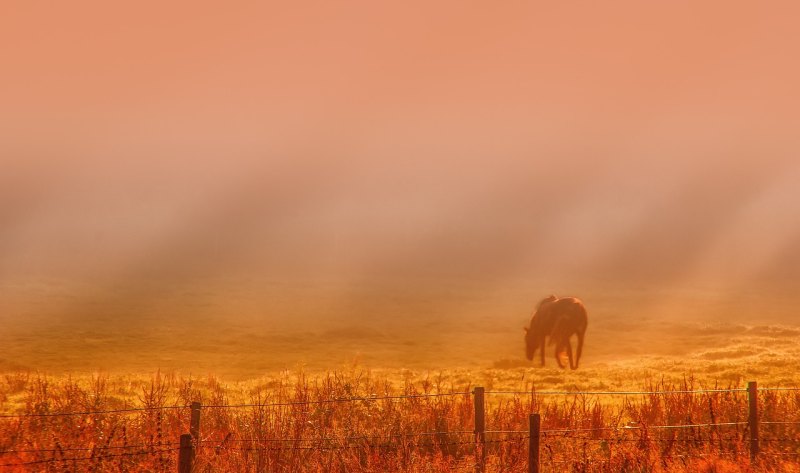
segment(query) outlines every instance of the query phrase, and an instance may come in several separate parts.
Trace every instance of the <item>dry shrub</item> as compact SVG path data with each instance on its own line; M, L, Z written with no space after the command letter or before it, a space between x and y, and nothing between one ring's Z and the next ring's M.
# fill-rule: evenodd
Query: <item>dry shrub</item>
M196 472L297 472L474 471L477 451L474 440L472 386L448 383L443 375L414 381L408 377L399 385L356 368L312 377L299 373L285 373L276 379L226 386L213 377L195 379L157 373L147 380L111 379L103 376L57 378L26 374L6 374L0 399L19 399L14 403L4 402L0 428L0 463L4 471L176 471L179 435L189 431L189 404L195 400L203 403L201 437L197 443ZM608 396L583 394L551 395L536 393L487 393L486 471L527 472L528 416L535 411L542 415L541 462L543 471L602 472L702 472L800 471L800 393L793 391L764 391L760 392L762 453L757 464L750 465L747 399L743 391L692 393L675 392L701 389L691 377L678 384L659 382L642 387L651 394Z

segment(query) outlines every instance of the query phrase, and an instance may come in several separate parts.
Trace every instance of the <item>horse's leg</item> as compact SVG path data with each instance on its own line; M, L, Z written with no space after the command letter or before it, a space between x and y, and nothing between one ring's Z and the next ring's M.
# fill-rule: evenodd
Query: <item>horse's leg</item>
M579 331L577 334L577 338L576 359L575 368L577 368L580 360L581 358L584 341L585 330L583 331Z
M558 366L563 369L565 367L562 362L560 358L560 354L563 348L563 342L560 340L558 340L555 346L555 356Z
M573 358L573 354L570 337L569 339L568 337L566 340L567 351L569 362L570 368L573 370L577 368L577 363L574 362Z
M539 345L540 349L540 366L544 367L545 365L545 357L546 341L546 337L542 336L540 339Z

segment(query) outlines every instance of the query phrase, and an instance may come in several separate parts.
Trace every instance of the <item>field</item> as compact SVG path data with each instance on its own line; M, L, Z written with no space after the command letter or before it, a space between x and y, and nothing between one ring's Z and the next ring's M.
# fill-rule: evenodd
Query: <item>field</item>
M760 390L761 452L755 464L749 459L747 381L758 381L760 388L799 388L795 366L800 360L800 328L793 324L792 293L786 290L725 292L712 290L578 288L591 313L586 347L580 370L558 370L550 352L544 369L523 359L522 335L532 306L544 291L532 292L525 284L498 286L461 284L434 289L397 285L379 290L371 286L283 286L263 283L259 298L246 286L203 294L188 288L157 293L155 288L127 288L97 301L74 287L38 284L6 289L3 320L0 401L0 462L7 471L177 471L179 435L189 432L190 402L202 403L196 471L473 471L479 453L474 434L474 387L486 389L486 471L527 471L528 414L538 411L542 417L541 463L544 471L800 471L800 391ZM654 394L562 394L566 392L648 391ZM733 390L729 392L672 393L709 389Z
M800 2L663 1L577 2L365 1L349 5L328 1L139 2L0 1L0 473L440 473L617 473L800 473L800 77ZM554 346L546 346L546 365L527 359L525 339L534 307L551 295L580 298L589 312L585 343L577 369L559 369ZM563 347L570 328L585 328L582 311L538 317L531 338Z

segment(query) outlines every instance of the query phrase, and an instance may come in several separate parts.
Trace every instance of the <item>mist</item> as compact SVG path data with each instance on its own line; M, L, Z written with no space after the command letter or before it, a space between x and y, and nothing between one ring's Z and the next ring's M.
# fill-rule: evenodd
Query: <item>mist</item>
M3 7L0 151L0 310L14 333L39 334L53 324L111 326L174 317L266 327L267 333L348 328L367 317L377 326L397 328L404 316L411 331L432 320L449 323L468 313L479 331L498 319L525 322L534 303L549 292L588 294L613 301L632 290L651 291L652 307L693 291L710 291L703 308L724 300L738 305L770 293L765 313L787 320L800 270L800 167L797 129L800 73L794 3L757 6L734 2L560 6L534 4L353 5L352 11L320 3L240 5L226 9L201 2L183 8L146 3L123 8L98 2L42 7L14 1Z

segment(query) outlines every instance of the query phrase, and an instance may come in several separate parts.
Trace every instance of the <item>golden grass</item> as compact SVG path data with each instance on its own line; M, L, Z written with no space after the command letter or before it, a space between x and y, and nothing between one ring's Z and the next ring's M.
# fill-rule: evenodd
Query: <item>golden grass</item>
M231 308L218 304L169 317L173 307L132 307L120 315L116 304L98 308L76 305L72 313L25 315L5 309L0 341L0 415L28 417L0 417L0 463L2 471L176 471L178 438L189 430L189 402L200 401L204 406L248 404L240 408L203 408L197 464L201 472L314 471L474 471L473 400L469 393L478 385L486 389L488 431L527 431L528 414L540 412L544 430L606 429L545 434L541 451L543 471L729 472L766 471L800 471L800 431L796 424L763 424L762 458L751 466L745 425L658 430L652 426L746 421L748 404L744 393L614 396L530 395L530 391L621 391L743 387L753 379L761 386L799 387L800 329L793 325L794 307L788 296L766 310L755 295L734 301L697 294L614 293L581 291L591 316L580 370L558 370L550 352L544 369L524 360L522 328L529 318L528 289L513 289L481 294L459 288L447 294L410 291L393 298L354 294L352 298L286 296L282 305L249 303ZM487 455L488 471L526 472L527 446L524 433L489 433ZM800 399L795 391L766 391L759 396L764 421L800 422ZM153 409L63 417L44 414L151 408ZM390 400L381 397L440 393L453 395ZM522 395L494 394L490 391L522 391ZM357 397L358 401L318 402Z
M646 372L618 366L605 372L606 378L591 379L592 372L572 372L523 368L478 371L460 370L431 373L402 370L371 370L354 365L334 371L311 373L288 371L244 382L223 383L215 377L191 378L171 373L142 376L50 376L20 372L5 373L0 384L0 410L5 415L33 415L146 408L150 410L69 416L7 417L0 419L0 462L7 471L177 471L177 440L190 429L188 404L196 400L207 406L248 404L242 407L204 407L201 419L201 438L196 463L199 471L473 471L475 456L472 389L478 384L487 388L487 471L526 471L528 413L540 412L545 433L542 438L541 457L544 471L800 471L800 391L765 391L759 395L763 421L799 422L797 424L762 424L762 455L757 465L749 462L747 425L662 429L657 426L713 423L746 422L748 413L745 392L676 394L667 391L743 387L739 382L710 383L709 378L681 377L675 372L663 378L642 379ZM595 390L624 388L660 392L655 394L628 396L530 394L531 389ZM529 394L500 394L492 391L521 389ZM384 399L393 396L412 396L431 394L447 395Z

